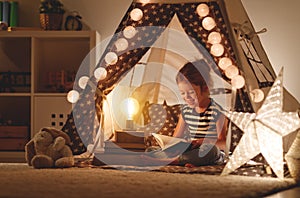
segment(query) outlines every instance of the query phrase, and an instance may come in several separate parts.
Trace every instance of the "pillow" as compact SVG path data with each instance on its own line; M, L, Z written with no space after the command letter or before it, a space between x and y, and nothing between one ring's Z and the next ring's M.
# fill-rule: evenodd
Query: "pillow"
M181 112L180 108L182 107L178 104L170 106L164 100L163 104L158 104L146 102L142 112L144 117L144 126L142 130L144 131L146 135L145 139L146 147L153 146L158 146L158 145L156 141L151 134L152 133L156 133L164 135L172 136L178 122L179 116Z

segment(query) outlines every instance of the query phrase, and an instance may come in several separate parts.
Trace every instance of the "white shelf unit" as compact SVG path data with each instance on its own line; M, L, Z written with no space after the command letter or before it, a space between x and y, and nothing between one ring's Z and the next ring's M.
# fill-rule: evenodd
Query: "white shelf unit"
M73 78L84 60L100 41L100 35L95 31L0 31L0 141L6 142L13 140L19 141L18 148L4 147L0 147L0 162L7 161L24 161L24 153L23 144L29 141L40 128L51 126L60 129L66 120L68 115L72 109L72 105L66 101L67 92L72 88L72 84L62 83L66 81L70 82L70 76ZM1 132L1 126L7 130L8 126L28 126L28 135L23 139L7 136L8 132ZM22 74L27 73L26 83L22 84L25 80L22 76L14 77L14 83L7 83L3 77L4 74L10 74L7 72ZM54 80L57 84L49 83L53 81L49 79L60 74L64 74L60 82ZM96 64L96 57L90 57L93 62L89 62L89 68ZM11 134L18 133L13 131Z

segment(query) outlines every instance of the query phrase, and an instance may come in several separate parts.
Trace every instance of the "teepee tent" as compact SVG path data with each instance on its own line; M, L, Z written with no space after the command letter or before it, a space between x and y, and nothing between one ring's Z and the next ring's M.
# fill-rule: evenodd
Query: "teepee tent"
M78 100L74 103L72 112L62 130L66 132L72 139L73 154L79 154L84 152L88 144L96 144L95 139L100 141L100 145L112 135L114 129L123 126L120 105L121 99L131 96L137 96L141 107L148 101L152 103L163 103L167 106L176 105L182 102L176 90L175 75L184 63L201 59L208 63L214 80L211 90L212 97L226 109L245 112L255 112L260 107L264 95L273 84L276 75L259 40L258 34L266 31L255 31L246 13L240 0L134 0L128 9L114 34L103 50L94 50L98 58L96 64L91 66L94 61L89 61L89 69L84 69L77 74L74 90L80 92ZM243 134L233 123L230 128L228 141L229 149L233 150ZM296 110L300 105L292 96L285 92L285 110ZM83 76L89 79L84 89L79 83ZM95 138L96 134L102 138ZM139 124L144 125L140 119Z

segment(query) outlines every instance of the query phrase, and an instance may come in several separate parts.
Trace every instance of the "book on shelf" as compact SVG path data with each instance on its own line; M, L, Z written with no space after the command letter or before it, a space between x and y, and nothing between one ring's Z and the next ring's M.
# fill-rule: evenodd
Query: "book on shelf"
M172 147L178 146L179 150L181 148L185 149L189 147L187 146L190 146L190 141L189 143L186 139L180 138L164 135L159 134L155 133L152 133L152 135L155 139L162 150L164 150L168 149Z
M9 15L10 11L10 2L8 1L3 1L2 4L2 22L5 22L9 27L9 23L10 13Z
M8 26L9 27L14 27L18 26L18 17L19 19L18 13L19 11L18 6L18 2L16 1L0 1L0 21L5 22Z
M2 15L3 9L3 3L4 2L0 1L0 21L2 21L2 17L3 13Z
M18 26L18 2L14 1L11 1L10 4L9 20L9 25L10 27L14 27Z

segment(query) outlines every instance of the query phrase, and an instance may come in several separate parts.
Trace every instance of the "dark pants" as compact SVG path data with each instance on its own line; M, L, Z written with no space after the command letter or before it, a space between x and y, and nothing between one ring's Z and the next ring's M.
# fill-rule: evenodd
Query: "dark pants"
M147 150L149 154L153 157L160 158L172 158L176 156L178 156L179 161L179 165L191 164L195 166L211 165L215 165L217 160L220 156L220 152L219 148L214 145L210 144L202 144L200 147L196 148L192 148L192 145L186 145L174 146L171 151L170 149L162 151L161 148L157 147L150 148Z
M189 148L179 156L179 163L180 165L184 165L188 163L197 166L210 165L214 165L217 160L219 157L220 153L219 149L215 145L209 144L203 144L198 148Z

